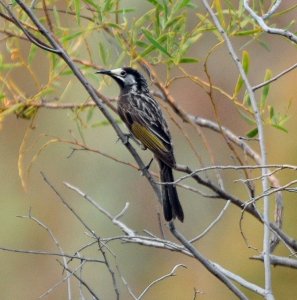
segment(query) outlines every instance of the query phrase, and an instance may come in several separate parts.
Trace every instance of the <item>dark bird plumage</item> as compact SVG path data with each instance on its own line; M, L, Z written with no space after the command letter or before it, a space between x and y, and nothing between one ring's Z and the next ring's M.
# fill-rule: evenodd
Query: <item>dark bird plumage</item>
M135 138L141 142L144 146L153 152L159 164L161 181L164 182L173 182L174 180L172 169L176 164L174 156L170 133L165 119L158 103L152 96L149 91L147 83L144 77L136 70L132 68L126 67L112 70L103 70L96 72L108 75L114 79L120 87L120 94L118 104L118 109L119 115ZM170 221L176 217L182 222L184 218L183 210L180 203L175 185L169 184L167 185L162 185L162 196L164 216L167 221Z

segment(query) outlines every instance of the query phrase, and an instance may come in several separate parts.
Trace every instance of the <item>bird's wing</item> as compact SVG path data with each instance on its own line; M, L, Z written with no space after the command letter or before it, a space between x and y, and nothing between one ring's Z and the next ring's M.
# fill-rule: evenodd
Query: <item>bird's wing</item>
M158 104L150 95L146 94L145 95L130 93L128 101L125 101L125 105L119 106L119 112L122 118L126 123L135 137L145 146L149 149L160 159L170 166L175 164L171 142L171 138L166 121Z
M140 125L144 125L148 129L163 143L165 147L169 150L171 149L171 138L166 121L158 104L154 98L147 94L143 95L132 95L130 104L133 106L132 112L134 121L137 121Z

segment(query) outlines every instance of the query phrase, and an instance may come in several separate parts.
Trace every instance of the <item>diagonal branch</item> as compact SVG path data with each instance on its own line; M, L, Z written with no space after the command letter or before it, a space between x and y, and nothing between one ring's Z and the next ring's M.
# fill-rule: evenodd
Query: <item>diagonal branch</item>
M290 31L277 28L274 28L267 25L264 20L265 19L272 14L265 15L262 17L258 16L254 10L249 6L249 0L244 0L243 3L245 8L254 20L255 19L259 26L266 32L270 34L280 35L285 37L292 41L292 42L297 43L297 36L291 32ZM274 11L273 9L272 12Z
M209 5L207 0L202 0L203 4L213 20L216 27L220 33L226 43L229 52L236 65L239 72L243 80L250 98L251 104L255 117L257 125L258 131L260 148L261 152L261 165L267 165L267 153L266 148L264 131L261 117L257 102L251 85L248 79L243 67L227 34L223 28L217 16L213 11ZM266 195L263 200L264 202L264 214L263 218L264 222L263 250L264 259L265 279L266 299L274 299L272 291L271 267L270 262L270 239L269 216L269 199ZM268 168L262 168L262 189L264 193L269 189L268 176Z

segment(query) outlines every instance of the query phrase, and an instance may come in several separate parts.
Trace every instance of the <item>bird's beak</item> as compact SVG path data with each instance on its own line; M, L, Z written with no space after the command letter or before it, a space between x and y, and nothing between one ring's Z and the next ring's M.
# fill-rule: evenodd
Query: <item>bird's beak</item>
M109 70L106 70L102 69L104 70L99 70L94 73L98 74L110 75L113 73Z

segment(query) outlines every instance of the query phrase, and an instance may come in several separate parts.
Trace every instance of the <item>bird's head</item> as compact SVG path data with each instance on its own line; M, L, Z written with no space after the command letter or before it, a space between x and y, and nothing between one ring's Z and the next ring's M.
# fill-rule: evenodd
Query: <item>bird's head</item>
M142 74L141 74L136 70L132 68L128 67L122 67L124 68L119 68L111 70L100 70L95 73L107 75L114 79L118 84L122 90L129 90L134 88L135 89L140 92L148 92L148 86L146 81Z

